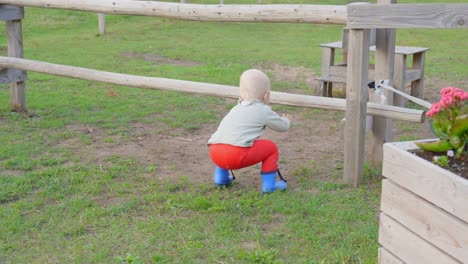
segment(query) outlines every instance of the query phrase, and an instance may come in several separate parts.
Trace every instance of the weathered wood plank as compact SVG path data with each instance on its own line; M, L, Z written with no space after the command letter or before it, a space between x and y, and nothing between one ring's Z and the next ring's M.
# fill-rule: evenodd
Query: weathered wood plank
M331 66L328 70L328 76L322 76L321 78L322 80L326 80L332 82L342 83L346 83L347 73L347 65L334 65L336 66ZM375 76L374 65L369 65L368 80L369 82L375 80Z
M429 202L392 182L388 179L384 179L382 183L382 187L381 210L388 215L416 234L440 249L463 263L468 263L468 224L440 209Z
M394 88L395 88L400 91L406 93L406 87L407 81L406 83L405 77L407 69L407 55L398 54L395 56L394 73ZM396 94L393 98L393 105L401 107L405 107L407 103L407 99L400 95Z
M0 69L0 84L11 83L16 82L23 81L27 80L27 74L25 71L13 69Z
M395 46L395 53L397 54L412 55L417 53L421 53L430 50L430 48L423 47L405 46ZM376 47L375 46L371 46L370 49L371 51L375 51Z
M411 83L411 95L419 98L423 98L424 88L424 78L421 76L425 76L424 75L425 53L418 53L413 56L413 68L418 69L421 77Z
M346 119L344 133L344 181L355 187L359 185L362 179L364 160L364 145L366 110L366 106L368 98L367 84L368 78L369 52L369 30L365 29L351 29L349 32L349 48L347 74L346 104L347 108L346 113Z
M331 48L323 48L322 51L322 63L321 68L322 76L329 76L329 72L330 66L334 65L335 49ZM333 82L323 81L322 84L322 96L332 97Z
M106 19L105 14L101 13L98 13L98 30L100 35L101 35L105 34L106 30Z
M24 7L20 6L10 5L0 4L0 20L6 20L4 21L13 20L20 20L24 18Z
M375 68L374 79L377 84L382 80L389 80L393 84L395 48L395 29L376 29L376 38L375 45L376 49L375 58ZM383 144L387 142L391 142L393 138L392 131L393 123L391 119L375 117L373 117L372 124L372 136L370 151L371 149L371 161L373 166L379 168L381 165L383 158ZM369 101L389 105L393 105L393 93L388 91L384 91L385 100L375 93L375 90L369 90ZM377 4L396 4L397 0L378 0Z
M379 247L378 252L378 264L405 264L404 262L399 259L390 252L384 248L383 247Z
M237 99L239 95L238 87L232 86L188 81L164 78L149 77L115 73L90 69L30 60L7 57L0 56L0 67L7 68L15 68L35 72L80 79L92 81L103 82L131 87L162 90L167 90L217 96ZM330 98L278 92L272 91L271 96L271 102L286 105L341 111L346 111L346 100L337 98ZM400 120L420 123L424 121L424 112L420 110L395 107L393 106L384 106L372 103L367 103L368 107L368 114L382 116Z
M420 162L425 160L405 150L415 150L419 148L412 142L399 142L397 143L386 143L384 146L384 162L382 172L383 176L402 186L407 186L416 194L425 199L430 199L436 205L464 221L468 224L468 180L464 179L456 174L449 172L430 162ZM400 173L404 168L405 174Z
M406 70L405 81L407 85L410 82L417 80L422 80L424 72L418 69L408 69ZM420 98L422 97L416 96L414 97L418 97Z
M297 23L341 24L347 24L346 6L332 5L289 5L285 4L253 5L216 5L186 4L166 2L148 1L120 0L119 1L111 0L30 0L0 0L0 3L39 7L87 11L98 13L152 16L172 18L185 20L208 21L243 22L264 22Z
M468 28L468 4L399 4L395 5L348 5L348 27L351 28Z
M343 42L341 41L335 41L337 42L326 43L318 45L321 47L325 47L338 49L342 49L343 47Z
M10 21L6 21L6 27L8 42L8 57L23 58L22 27L22 20L12 20ZM14 111L26 111L25 86L25 81L20 81L18 82L12 82L10 85L10 109ZM23 75L26 73L14 73L14 75L18 74Z
M335 45L340 45L339 49L340 48L342 48L344 53L347 54L348 52L348 44L349 34L349 30L348 28L344 28L342 31L342 41L338 41ZM375 29L371 29L370 32L370 37L369 44L370 46L374 46L376 43L376 31ZM347 60L347 58L345 58L344 62L348 61Z
M324 79L327 79L333 82L346 83L347 77L346 79L347 70L347 66L345 65L335 65L337 66L332 66L329 68L328 75L326 78L324 75Z
M19 82L14 82L10 84L10 103L9 105L11 110L14 111L21 112L26 111L26 95L25 82L21 81Z
M395 53L397 54L412 55L418 53L424 52L430 50L430 48L422 47L402 46L395 46ZM321 44L318 46L323 47L328 47L338 49L345 49L345 45L348 45L343 43L343 41L338 41L334 42ZM370 51L375 52L376 50L376 46L372 44L369 48Z
M335 49L331 48L323 48L322 51L322 59L321 70L322 76L328 76L330 67L334 65Z
M440 263L449 264L461 264L459 262L407 229L399 223L384 213L380 213L379 238L379 243L385 248L403 261L407 263L442 264Z

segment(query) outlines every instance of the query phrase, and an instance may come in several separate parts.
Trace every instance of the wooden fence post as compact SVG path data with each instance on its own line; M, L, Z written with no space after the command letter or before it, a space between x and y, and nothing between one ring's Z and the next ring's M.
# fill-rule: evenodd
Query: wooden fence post
M23 58L22 30L22 20L12 20L10 21L6 21L6 27L8 39L8 56L10 57ZM10 84L10 109L13 111L26 111L25 86L25 81L17 81Z
M23 58L22 29L22 19L24 16L24 8L22 7L11 5L0 5L0 20L5 20L8 43L8 57ZM10 83L10 109L13 111L26 111L25 88L25 81L27 77L26 72L14 69L9 69L0 70L0 83Z
M390 81L389 85L392 86L394 73L395 55L395 29L377 29L376 34L375 72L375 81L386 80ZM383 158L383 144L392 141L392 128L393 124L392 119L377 117L373 117L372 128L372 141L370 149L372 154L372 166L379 168L381 165ZM393 105L393 93L386 90L382 92L386 99L383 103L380 97L375 94L375 91L370 92L370 102L388 104ZM394 4L398 2L395 0L378 0L378 4Z
M106 18L104 13L98 13L98 25L99 35L101 35L105 34L106 30Z
M369 62L369 49L370 33L369 29L349 29L347 80L346 101L346 119L344 133L344 181L352 186L357 187L362 179L364 163L364 144L366 112L366 108L368 97L367 87Z

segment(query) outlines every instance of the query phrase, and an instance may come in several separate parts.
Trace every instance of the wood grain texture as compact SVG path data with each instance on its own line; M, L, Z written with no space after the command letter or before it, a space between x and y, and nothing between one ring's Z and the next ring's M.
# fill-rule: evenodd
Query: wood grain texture
M378 252L378 264L405 264L404 262L399 259L390 252L384 248L383 247L379 247Z
M347 26L350 28L468 28L468 4L398 4L396 5L348 5L348 22Z
M329 74L329 70L330 66L334 65L335 49L333 48L324 47L323 49L322 47L322 59L321 70L322 76L326 78Z
M364 160L364 148L365 122L367 111L366 107L368 99L367 85L368 77L369 53L369 41L370 33L368 29L351 29L349 32L349 47L347 73L346 102L347 107L344 134L344 181L352 186L357 187L360 183L362 179Z
M413 142L399 142L395 143L386 143L384 146L384 160L382 172L383 176L391 180L399 185L412 190L416 194L427 200L431 200L431 202L467 223L468 223L468 180L442 168L407 151L419 149Z
M98 13L98 31L100 35L101 35L105 34L106 30L106 15L102 13Z
M0 20L6 20L4 21L13 20L20 20L24 18L24 7L20 6L10 5L0 4Z
M435 206L430 202L416 195L392 182L388 179L384 179L382 183L382 187L381 210L388 215L416 234L445 252L463 263L468 263L468 224Z
M347 24L346 6L342 5L294 5L280 4L258 5L210 5L147 1L121 0L117 1L111 0L102 0L98 1L94 0L0 0L0 3L17 5L75 10L87 11L99 13L152 16L172 18L185 20L208 21L243 22L273 22L296 23L340 24Z
M434 246L412 232L384 213L380 213L379 239L379 243L394 255L406 263L442 264L460 264L460 262L454 259Z
M413 68L417 69L419 70L420 78L418 78L414 81L412 81L411 86L411 95L419 98L423 98L424 90L424 77L423 79L424 73L425 57L425 53L418 53L413 56Z
M6 21L6 27L8 42L8 56L16 58L23 58L22 20L12 20L10 21ZM14 111L26 111L25 86L25 81L18 81L10 83L10 109ZM23 78L27 77L25 72L16 72L12 69L8 69L8 74L12 77L18 76Z
M132 87L161 90L168 90L233 98L239 98L239 91L238 87L233 86L187 81L174 79L151 77L140 76L116 73L44 62L0 56L0 67L5 68L13 68L35 72L60 76L107 83ZM305 95L286 93L271 91L271 102L277 104L342 111L346 111L346 100L338 98L329 98ZM382 116L402 120L421 123L424 119L424 112L420 110L381 105L372 103L367 103L368 114Z
M399 91L406 93L406 83L405 76L407 69L407 55L401 54L397 54L395 57L394 73L395 76L393 86ZM405 107L407 103L407 99L400 95L396 94L395 94L393 98L393 105L401 107Z
M12 21L6 21L6 27L8 42L8 56L11 57L18 58L22 58L23 56L23 51L22 30L22 24L21 20L14 20Z
M26 71L19 70L15 69L0 69L0 84L3 84L16 82L23 81L27 80L27 75Z
M395 29L374 29L375 33L375 67L374 80L377 84L382 80L389 80L391 85L393 81L395 49ZM372 124L372 133L371 148L370 146L372 160L371 161L373 166L379 168L383 159L383 144L387 142L391 142L393 138L392 132L393 124L392 119L376 117L373 117ZM382 103L388 105L392 105L393 99L393 94L388 91L384 91L383 94L386 99L384 100L379 96L375 94L375 90L369 90L369 101L377 103ZM377 4L396 4L397 0L378 0Z

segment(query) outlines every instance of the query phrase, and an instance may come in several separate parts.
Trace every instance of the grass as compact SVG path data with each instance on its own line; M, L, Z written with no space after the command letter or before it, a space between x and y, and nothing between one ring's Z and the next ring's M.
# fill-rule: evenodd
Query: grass
M150 91L30 73L27 83L27 115L8 111L9 89L7 85L0 86L0 222L0 263L338 263L376 263L380 176L378 170L365 166L365 184L355 189L340 183L342 167L332 168L334 176L327 180L308 180L320 170L320 164L312 161L292 173L302 187L287 192L263 195L254 190L215 189L210 185L191 183L187 175L181 175L176 181L151 177L158 172L157 164L145 164L136 158L111 157L106 160L106 166L98 166L77 155L63 142L73 142L85 149L95 143L87 133L78 133L69 127L91 127L101 130L107 143L129 139L132 134L130 123L160 123L157 133L174 133L174 129L192 131L220 120L219 109L227 103L218 98L188 95L174 92ZM145 17L107 16L108 34L97 36L97 19L95 14L71 11L27 8L23 27L26 58L117 72L235 85L242 70L259 65L268 68L275 64L307 68L320 72L321 51L317 44L339 40L342 26L292 24L204 23ZM427 57L426 76L450 82L467 82L466 57L459 41L467 38L466 30L419 30L398 30L397 44L431 47ZM142 59L143 55L162 56L167 59L193 62L192 66L164 64ZM309 93L310 89L304 86L293 87L281 81L273 81L273 88ZM417 132L417 126L404 124L400 138L412 138ZM298 110L308 118L319 119L328 112L319 110ZM6 54L5 33L0 35L0 53ZM347 4L337 0L306 2L325 4ZM235 3L254 3L242 0Z
M88 263L117 263L117 258L129 254L149 263L215 263L220 260L232 263L343 263L357 263L376 253L376 226L368 224L376 221L375 209L378 205L377 189L371 192L366 188L350 189L338 184L315 182L320 192L312 195L306 191L301 191L283 194L262 195L255 190L232 192L228 189L213 190L212 186L194 185L183 179L177 182L145 181L138 163L126 161L124 166L104 169L77 167L65 169L48 169L40 173L34 172L26 173L20 177L2 177L2 198L3 206L1 212L2 262L29 263L59 262ZM361 198L371 195L369 200Z

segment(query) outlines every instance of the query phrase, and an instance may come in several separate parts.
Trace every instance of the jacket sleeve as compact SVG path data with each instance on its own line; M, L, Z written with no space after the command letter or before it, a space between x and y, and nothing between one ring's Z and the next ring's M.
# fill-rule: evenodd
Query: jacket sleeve
M268 107L267 111L266 112L266 126L271 129L279 132L283 132L287 131L290 127L290 121L286 118L280 116L275 112Z

